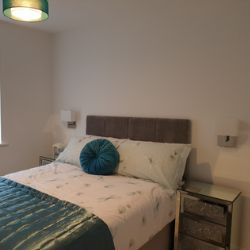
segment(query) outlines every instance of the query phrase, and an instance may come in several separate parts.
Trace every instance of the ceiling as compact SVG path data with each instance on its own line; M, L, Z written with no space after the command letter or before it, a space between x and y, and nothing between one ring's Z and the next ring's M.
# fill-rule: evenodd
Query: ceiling
M55 33L74 28L83 23L82 21L90 15L88 14L94 11L92 10L99 11L95 8L93 9L94 5L96 8L97 6L95 2L99 2L101 1L89 0L49 0L49 19L43 22L33 23L29 23L19 22L13 21L3 15L2 10L2 1L0 1L0 20L11 23L15 23L15 24L33 28L45 31L52 33Z

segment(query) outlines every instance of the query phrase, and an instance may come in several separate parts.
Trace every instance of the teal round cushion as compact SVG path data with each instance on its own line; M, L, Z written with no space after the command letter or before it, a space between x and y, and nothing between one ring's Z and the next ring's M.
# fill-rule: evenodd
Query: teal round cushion
M86 144L82 150L80 154L80 163L83 170L87 173L97 175L109 175L113 174L115 169L119 162L119 154L117 150L111 142L105 139L96 139Z

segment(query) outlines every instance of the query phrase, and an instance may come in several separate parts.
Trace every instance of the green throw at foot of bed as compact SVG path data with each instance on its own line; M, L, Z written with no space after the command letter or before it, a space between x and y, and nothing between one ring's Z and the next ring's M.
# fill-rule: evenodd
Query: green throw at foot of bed
M9 250L29 250L33 249L50 250L54 249L81 250L115 250L111 234L106 224L96 216L77 206L68 202L63 201L26 186L22 185L11 180L0 177L0 249Z

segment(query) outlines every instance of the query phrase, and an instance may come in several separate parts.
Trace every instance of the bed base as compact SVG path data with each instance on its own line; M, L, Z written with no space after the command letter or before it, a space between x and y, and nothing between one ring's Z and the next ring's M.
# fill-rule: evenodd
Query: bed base
M168 224L159 232L150 240L142 246L139 250L173 250L174 229L174 228L174 221Z

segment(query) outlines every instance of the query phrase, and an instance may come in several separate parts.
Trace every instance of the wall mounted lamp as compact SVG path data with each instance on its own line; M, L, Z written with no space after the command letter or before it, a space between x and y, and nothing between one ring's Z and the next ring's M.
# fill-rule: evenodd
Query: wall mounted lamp
M235 147L237 146L238 128L238 120L232 119L223 119L225 120L221 121L220 126L218 133L217 140L218 146L225 147Z
M63 110L60 112L61 120L62 122L66 122L67 123L67 127L70 128L76 128L76 113L74 111L68 110Z
M17 21L32 22L42 21L48 19L49 13L48 1L46 0L3 0L3 14L7 17L9 18Z

